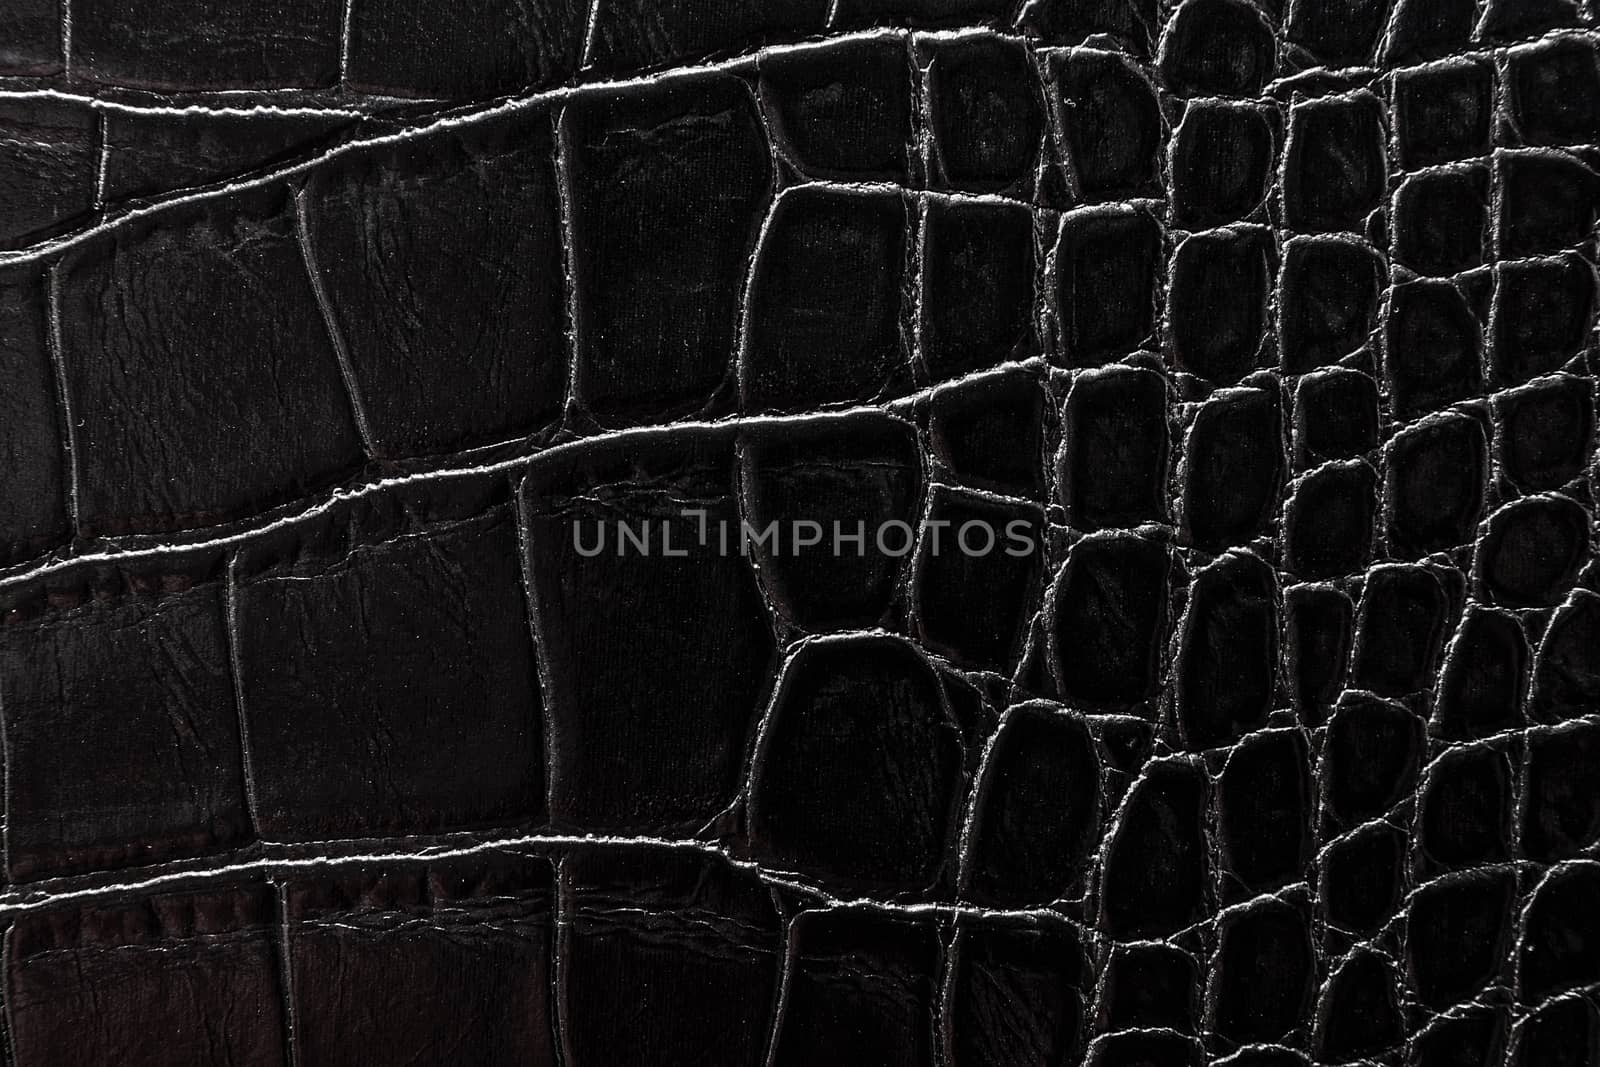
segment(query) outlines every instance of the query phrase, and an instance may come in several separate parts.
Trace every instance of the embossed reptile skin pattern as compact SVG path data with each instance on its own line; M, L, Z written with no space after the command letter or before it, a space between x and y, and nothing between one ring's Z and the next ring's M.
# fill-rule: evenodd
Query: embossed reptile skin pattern
M1600 576L1595 545L1596 213L1600 203L1600 9L1588 0L613 0L0 0L0 722L4 745L4 1050L13 1065L1120 1066L1580 1067L1600 1063ZM1014 522L1037 535L1032 555L844 554L722 553L696 541L686 507L713 521ZM573 523L647 519L670 528L680 556L580 553Z

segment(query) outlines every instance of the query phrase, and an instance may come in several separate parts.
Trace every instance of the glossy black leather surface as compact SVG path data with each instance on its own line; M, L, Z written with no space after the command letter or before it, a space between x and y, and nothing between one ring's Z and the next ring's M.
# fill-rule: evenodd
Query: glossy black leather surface
M11 0L0 11L0 702L5 774L4 1053L19 1067L86 1064L1044 1065L1571 1065L1600 1064L1600 582L1595 539L1596 210L1600 207L1600 57L1594 0L838 0L285 1ZM923 528L911 550L724 549L695 530L738 522ZM682 552L584 552L573 527L641 523ZM929 528L1022 530L1030 552L940 553Z

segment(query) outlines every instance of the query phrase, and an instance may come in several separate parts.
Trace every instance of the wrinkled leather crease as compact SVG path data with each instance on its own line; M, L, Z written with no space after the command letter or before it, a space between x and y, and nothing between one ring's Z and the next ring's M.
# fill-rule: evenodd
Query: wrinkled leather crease
M1587 1067L1600 1057L1600 564L1595 563L1596 216L1600 198L1600 7L1595 0L663 0L280 0L0 0L0 748L3 752L3 1057L12 1065L618 1065ZM721 551L696 531L738 522L923 528L914 550ZM1027 530L1031 552L940 553L925 523ZM683 554L580 551L574 527L663 529Z

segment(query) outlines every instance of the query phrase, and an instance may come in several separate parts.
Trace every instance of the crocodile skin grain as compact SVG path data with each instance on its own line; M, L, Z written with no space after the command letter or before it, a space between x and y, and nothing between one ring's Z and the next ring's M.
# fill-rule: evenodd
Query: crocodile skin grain
M1596 522L1600 131L1600 2L1553 0L0 0L0 745L4 806L0 899L0 1056L12 1067L499 1067L1597 1067L1600 1063L1600 566ZM744 540L724 532L810 525L862 540ZM976 528L1019 550L940 551Z

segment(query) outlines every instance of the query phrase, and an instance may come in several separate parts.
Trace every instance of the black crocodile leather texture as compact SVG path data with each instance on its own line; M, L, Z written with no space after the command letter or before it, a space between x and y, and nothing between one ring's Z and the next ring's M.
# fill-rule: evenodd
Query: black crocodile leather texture
M1223 1067L1595 1067L1600 1064L1600 564L1596 541L1597 214L1600 210L1600 0L0 0L0 747L4 790L0 1050L8 1067Z

